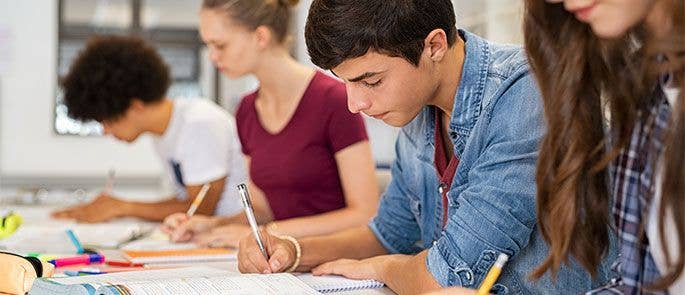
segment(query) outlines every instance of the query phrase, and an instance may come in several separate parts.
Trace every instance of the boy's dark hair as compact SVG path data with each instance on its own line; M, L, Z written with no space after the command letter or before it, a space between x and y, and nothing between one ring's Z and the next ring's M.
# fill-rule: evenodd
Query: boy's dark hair
M310 8L305 30L305 38L309 54L313 63L324 69L332 69L348 59L362 56L371 49L390 56L402 57L417 67L424 47L424 40L432 30L441 29L445 31L448 43L451 47L455 42L457 37L455 14L451 1L445 0L314 0Z
M154 102L162 100L170 84L170 76L169 69L155 49L140 38L127 36L96 36L89 39L85 48L79 54L72 64L68 74L61 81L64 97L64 102L68 109L69 116L75 119L83 121L95 120L101 122L105 120L115 120L124 114L129 107L132 99L138 99L146 103Z

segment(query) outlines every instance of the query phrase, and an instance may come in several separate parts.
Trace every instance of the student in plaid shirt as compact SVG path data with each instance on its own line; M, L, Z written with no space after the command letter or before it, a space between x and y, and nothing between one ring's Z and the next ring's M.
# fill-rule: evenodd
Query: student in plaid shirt
M538 219L543 235L550 245L550 255L532 275L539 277L549 271L555 273L571 256L592 273L609 248L611 235L618 234L619 258L614 265L617 275L610 285L596 290L588 290L588 294L685 294L685 277L683 270L685 251L685 114L683 99L685 84L685 0L679 0L527 0L525 20L526 50L543 94L548 132L541 148L537 174L538 188Z

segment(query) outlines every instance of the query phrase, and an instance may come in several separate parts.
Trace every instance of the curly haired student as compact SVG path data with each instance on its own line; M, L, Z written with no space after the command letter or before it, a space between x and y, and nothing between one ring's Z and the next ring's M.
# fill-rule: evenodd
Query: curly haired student
M173 213L186 211L204 183L210 183L210 188L197 212L205 214L236 214L241 208L238 198L233 192L233 188L247 177L240 149L234 118L227 112L212 102L202 99L173 100L165 96L170 83L169 68L151 45L138 37L115 36L97 36L91 38L72 64L68 73L61 82L65 103L72 118L84 121L96 121L102 124L105 134L126 142L133 142L144 133L154 136L154 148L175 188L175 194L157 202L139 202L117 197L106 191L98 195L92 202L64 209L53 213L56 218L73 218L81 221L98 222L120 217L129 216L158 221Z

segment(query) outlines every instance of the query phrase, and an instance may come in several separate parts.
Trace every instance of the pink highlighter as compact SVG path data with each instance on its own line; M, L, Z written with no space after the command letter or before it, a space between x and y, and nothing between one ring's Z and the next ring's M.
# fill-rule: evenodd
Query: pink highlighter
M83 255L61 258L50 260L47 262L51 263L57 267L67 266L71 265L90 264L95 264L104 262L105 258L103 254L83 254Z

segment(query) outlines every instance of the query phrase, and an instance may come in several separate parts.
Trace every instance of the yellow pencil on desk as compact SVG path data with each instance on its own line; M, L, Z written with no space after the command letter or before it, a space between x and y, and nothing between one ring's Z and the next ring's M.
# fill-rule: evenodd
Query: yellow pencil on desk
M187 212L187 217L192 217L200 205L204 198L210 187L209 183L205 184L204 184L192 203Z
M490 290L494 285L500 275L501 271L508 259L508 255L501 253L487 274L484 280L480 286L477 293L479 295L485 295L490 294Z

